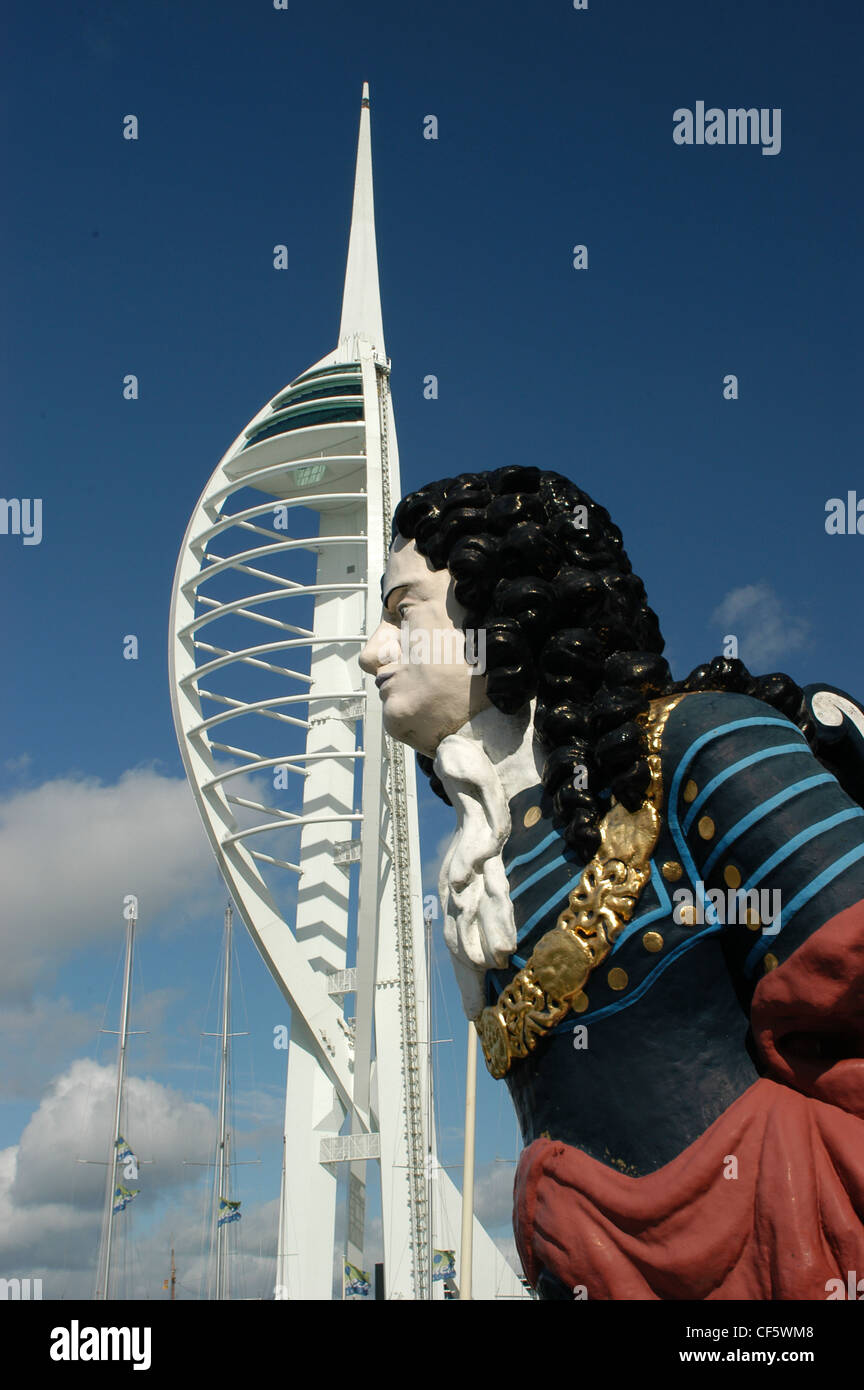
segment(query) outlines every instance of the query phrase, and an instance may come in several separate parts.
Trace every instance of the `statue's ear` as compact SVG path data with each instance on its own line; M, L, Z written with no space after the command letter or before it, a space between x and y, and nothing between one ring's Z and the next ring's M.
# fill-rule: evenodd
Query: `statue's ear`
M806 686L803 691L806 711L809 718L808 740L818 759L837 779L844 791L858 804L864 807L864 707L845 692L834 687L820 684Z

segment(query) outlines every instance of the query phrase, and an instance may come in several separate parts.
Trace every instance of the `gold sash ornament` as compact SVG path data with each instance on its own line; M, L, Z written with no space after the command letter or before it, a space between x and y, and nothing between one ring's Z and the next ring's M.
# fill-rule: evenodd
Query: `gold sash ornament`
M580 1012L588 1005L582 991L592 971L606 958L625 924L630 920L642 891L650 876L650 862L660 831L663 792L660 751L663 731L669 716L684 694L652 701L645 715L638 717L647 734L651 780L641 808L631 813L615 800L600 824L601 845L583 872L557 922L539 941L526 964L501 993L496 1004L484 1009L474 1021L490 1073L498 1080L505 1076L513 1059L526 1057L543 1037L571 1011Z

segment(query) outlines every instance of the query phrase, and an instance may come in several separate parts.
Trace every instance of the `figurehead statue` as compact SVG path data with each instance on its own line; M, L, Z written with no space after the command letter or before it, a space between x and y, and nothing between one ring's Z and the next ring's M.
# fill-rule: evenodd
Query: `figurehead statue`
M541 1297L620 1299L821 1299L845 1296L848 1272L864 1268L864 714L855 700L829 686L798 687L786 674L753 677L739 660L717 658L675 682L664 658L661 630L608 512L562 475L529 467L507 467L430 483L398 504L382 591L384 614L360 659L379 685L386 731L413 747L437 794L454 807L458 824L439 876L445 931L467 1014L478 1028L489 1071L510 1088L525 1144L516 1179L514 1225L523 1266Z

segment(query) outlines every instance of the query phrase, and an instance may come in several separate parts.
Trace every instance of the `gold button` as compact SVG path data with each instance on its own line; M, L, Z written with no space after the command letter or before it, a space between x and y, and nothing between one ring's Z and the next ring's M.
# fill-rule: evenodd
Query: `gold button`
M724 880L727 886L733 889L737 889L740 885L742 880L740 871L736 866L729 864L724 869L723 874Z
M660 951L665 943L662 936L659 932L653 931L646 931L642 938L642 942L645 949L651 953L655 953Z
M768 952L764 959L764 970L766 974L774 970L779 964L778 958L775 954Z
M531 806L525 813L523 819L523 824L525 828L531 828L540 820L542 812L539 806Z
M703 816L697 824L698 833L703 839L708 840L714 836L715 830L715 825L712 819L707 816Z
M681 925L690 926L694 924L696 920L696 911L694 905L684 905L677 908L677 917L678 921Z
M570 1008L575 1012L580 1013L585 1011L589 1005L589 1001L588 996L583 992L579 992L571 1002Z
M682 876L683 872L682 865L676 861L666 861L662 866L661 872L664 878L668 881L678 881Z
M609 971L607 978L609 986L614 990L619 991L625 989L630 981L627 972L618 966Z
M685 802L689 803L695 800L695 799L698 794L698 788L695 782L690 779L685 785L683 793L683 798Z

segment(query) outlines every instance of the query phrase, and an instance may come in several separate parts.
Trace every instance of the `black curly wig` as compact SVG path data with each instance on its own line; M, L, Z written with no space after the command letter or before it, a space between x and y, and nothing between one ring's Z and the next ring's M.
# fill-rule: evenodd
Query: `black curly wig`
M411 540L436 570L447 568L453 577L455 599L467 610L463 629L485 630L487 691L490 702L504 713L515 714L536 696L535 729L547 752L542 778L567 842L588 862L600 844L599 824L606 807L597 795L606 788L629 810L639 809L650 781L645 734L636 720L656 697L688 691L735 691L763 700L805 729L803 691L784 673L753 678L740 660L717 657L676 683L663 656L664 640L640 579L634 575L618 530L607 511L561 474L532 467L508 466L492 472L468 473L428 484L400 501L393 518L393 536ZM428 756L417 757L437 794L450 803Z

